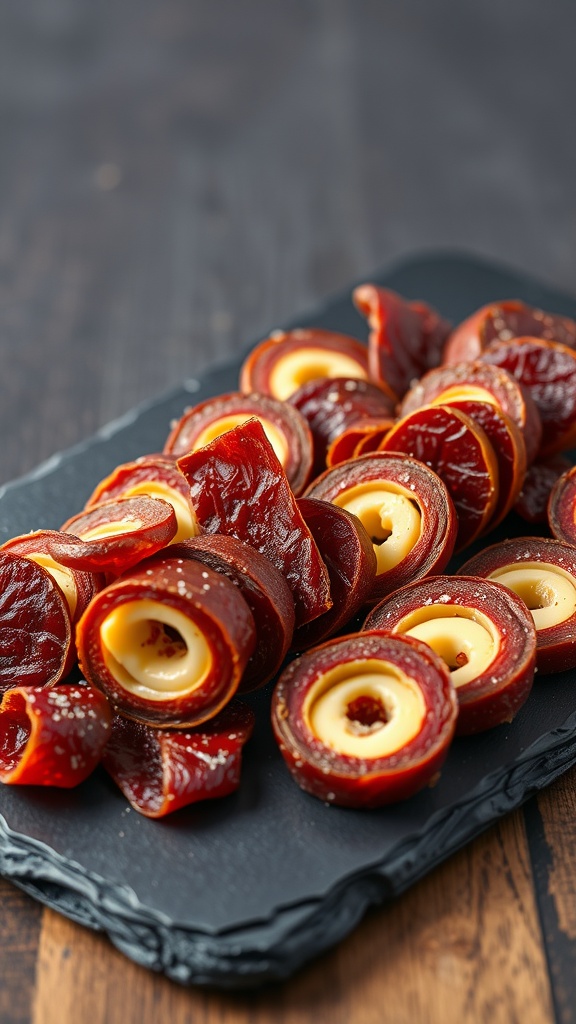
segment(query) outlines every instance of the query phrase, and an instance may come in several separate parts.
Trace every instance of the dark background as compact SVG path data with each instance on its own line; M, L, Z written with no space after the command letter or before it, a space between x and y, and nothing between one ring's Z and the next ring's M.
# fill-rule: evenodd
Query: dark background
M573 0L427 0L3 0L0 9L0 480L18 475L118 415L263 336L268 329L371 273L417 251L457 247L516 267L569 291L576 291L576 8Z

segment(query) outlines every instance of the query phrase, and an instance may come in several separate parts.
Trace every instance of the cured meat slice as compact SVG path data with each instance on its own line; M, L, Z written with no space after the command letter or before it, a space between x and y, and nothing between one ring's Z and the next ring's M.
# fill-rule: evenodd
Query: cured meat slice
M388 430L394 420L394 404L388 395L379 387L367 381L343 377L331 379L319 379L307 383L291 396L290 401L298 409L309 425L314 443L314 476L326 469L328 451L341 435L361 420L371 419L386 420Z
M544 458L570 448L576 441L576 351L572 348L537 338L523 337L510 342L493 342L483 351L482 360L505 369L514 376L530 395L539 412L542 424L542 441L538 457Z
M389 630L395 634L411 636L428 644L446 663L458 696L459 712L456 730L458 734L476 733L512 720L529 695L533 684L536 655L536 632L528 610L522 600L500 583L458 575L429 577L400 589L385 599L369 613L364 628Z
M196 534L197 530L188 496L188 487L176 464L176 456L167 454L144 455L133 461L120 465L97 485L86 504L85 509L116 499L143 495L164 500L173 506L177 522L177 531L173 539L176 542Z
M527 336L543 338L576 348L576 321L560 315L543 311L517 300L502 300L482 307L455 328L448 338L444 351L443 362L454 363L464 360L477 359L485 347L494 341L509 341L515 338Z
M460 569L460 574L478 576L500 583L512 590L522 599L529 610L536 628L537 647L536 656L538 669L543 673L564 671L576 666L576 548L557 539L530 537L521 537L507 540L486 548L467 561Z
M60 533L51 538L48 549L55 559L65 565L92 572L107 572L117 575L126 571L144 558L158 552L172 540L177 531L177 521L173 506L164 500L142 495L137 497L121 498L96 505L67 520L63 525Z
M17 686L5 692L0 707L0 781L7 784L20 784L71 788L85 780L97 766L110 735L112 712L104 695L97 689L81 684L73 685L61 684L48 688L29 686Z
M206 533L231 535L250 544L268 558L284 574L293 594L297 626L310 621L329 609L332 605L328 573L310 531L301 515L285 474L259 421L255 419L229 431L201 449L182 457L178 463L189 483L191 499L198 523Z
M198 801L225 797L238 788L240 780L242 749L253 731L254 715L250 708L238 701L233 701L212 719L195 729L177 730L160 730L118 716L114 718L111 735L103 757L104 766L133 808L147 817L159 818Z
M449 491L438 475L424 463L406 454L392 451L374 453L344 463L325 472L308 490L306 496L333 503L359 518L372 543L377 565L370 601L377 600L406 583L444 569L453 553L457 530L457 516Z
M50 686L60 681L69 669L72 642L70 613L62 590L48 571L33 560L5 551L0 551L0 693L17 685Z
M255 628L252 614L237 587L226 578L191 558L163 557L159 555L149 559L102 590L91 602L77 627L77 647L81 667L89 682L103 691L121 713L138 721L164 728L196 725L214 716L235 694L255 644Z
M446 757L455 729L458 707L455 691L444 663L428 646L410 638L393 636L377 630L334 639L303 654L288 666L277 683L272 700L272 722L279 749L292 776L301 788L328 803L361 808L377 807L409 797L433 781Z
M293 644L294 650L304 650L328 638L343 628L369 599L373 591L377 565L376 555L370 538L358 517L330 502L307 497L299 499L299 508L314 537L329 572L331 593L333 601L332 608L311 622L300 627L294 633Z

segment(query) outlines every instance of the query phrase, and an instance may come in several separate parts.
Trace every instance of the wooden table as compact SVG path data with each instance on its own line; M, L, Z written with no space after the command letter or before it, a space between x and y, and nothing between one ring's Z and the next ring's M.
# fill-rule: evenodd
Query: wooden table
M576 90L572 2L531 0L489 1L468 10L447 0L396 4L367 0L219 0L131 0L81 5L65 0L5 1L0 12L0 431L0 482L20 474L133 406L230 355L280 322L400 256L434 246L458 246L509 263L574 292L576 288L576 143L572 103ZM576 774L574 770L520 810L504 819L389 906L373 912L347 940L284 984L247 995L187 990L131 964L104 939L37 905L7 882L1 882L0 1015L1 1024L114 1024L118 1022L330 1022L334 1024L539 1023L576 1021Z

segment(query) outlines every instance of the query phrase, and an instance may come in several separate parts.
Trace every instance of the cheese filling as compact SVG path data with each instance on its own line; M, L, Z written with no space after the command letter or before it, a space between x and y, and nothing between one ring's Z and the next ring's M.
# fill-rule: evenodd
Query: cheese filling
M141 520L135 520L124 519L105 523L83 531L77 534L81 539L87 541L100 540L130 532L136 531L142 528L143 524Z
M285 466L289 454L287 441L283 433L272 421L253 414L242 413L219 418L211 423L199 434L194 443L193 450L201 448L226 432L245 423L252 418L257 418L261 424L268 439L282 465Z
M437 604L420 608L406 616L394 627L394 631L413 637L427 644L444 660L451 674L451 680L456 688L468 684L488 670L499 650L500 642L496 628L487 616L473 609L469 610L457 605Z
M420 733L426 712L426 705L420 688L414 680L388 662L375 660L348 663L324 674L310 689L304 707L305 720L314 735L326 746L343 755L365 759L373 759L389 756L400 750Z
M162 499L172 505L177 519L177 532L171 543L176 543L180 541L197 535L199 531L197 522L190 505L183 494L175 489L159 481L146 481L132 487L123 492L124 497L143 495Z
M212 659L209 646L204 636L190 619L177 609L152 599L142 599L127 602L118 606L107 615L100 627L100 639L107 668L124 689L133 694L149 700L167 700L189 694L200 686L210 670Z
M286 400L297 390L306 383L314 379L325 377L345 377L366 379L367 374L359 363L353 358L337 351L311 347L309 348L299 348L295 351L287 353L277 360L270 374L270 391L279 400Z
M441 392L442 393L432 400L432 404L450 404L451 401L481 401L497 407L498 403L494 395L488 390L478 386L462 384L452 386Z
M36 552L25 556L47 570L60 587L63 592L69 609L70 617L73 621L76 610L78 595L73 571L57 562L49 555L43 552Z
M377 560L377 576L393 568L406 558L419 540L421 533L421 517L412 493L392 484L382 484L378 482L358 485L343 492L334 499L333 503L356 515L362 523L372 540Z
M525 602L530 611L537 630L552 627L564 622L576 612L576 581L567 571L551 563L541 562L523 562L506 565L494 571L488 578L496 581L512 590Z

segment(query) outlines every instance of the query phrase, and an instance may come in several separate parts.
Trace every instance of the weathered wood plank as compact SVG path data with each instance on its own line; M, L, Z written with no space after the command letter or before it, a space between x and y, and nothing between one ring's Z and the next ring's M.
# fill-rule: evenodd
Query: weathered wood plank
M42 914L42 908L29 897L9 883L0 878L0 1021L4 1024L29 1024L33 996Z
M389 1020L398 1024L453 1022L508 1024L517 1021L545 1024L553 1020L545 959L540 948L540 937L521 815L511 815L426 878L380 918L369 921L373 941L364 947L369 953L367 964L353 942L344 947L340 956L342 976L359 979L345 991L351 1009L355 995L366 1001L362 1024L378 1024L378 1008L384 1006Z
M572 1024L576 1019L576 770L572 770L527 805L525 812L528 830L530 855L532 860L539 911L558 1019L561 1024Z

